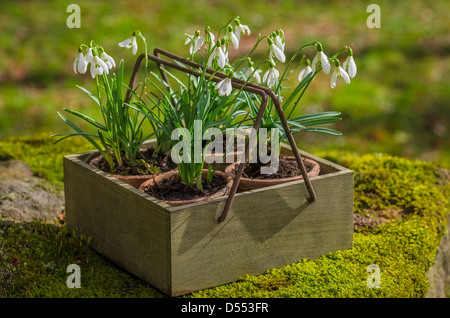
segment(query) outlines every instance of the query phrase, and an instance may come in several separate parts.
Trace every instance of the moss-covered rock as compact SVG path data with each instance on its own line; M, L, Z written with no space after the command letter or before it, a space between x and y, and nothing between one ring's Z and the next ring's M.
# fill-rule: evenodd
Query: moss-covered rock
M429 286L427 272L433 264L440 241L445 232L449 203L450 183L447 171L439 168L435 164L376 154L359 156L346 153L330 152L319 155L355 170L355 198L354 203L355 219L376 220L370 224L362 222L355 229L353 246L349 249L328 254L313 260L304 259L284 267L270 270L259 276L245 276L235 282L191 294L184 297L426 297ZM123 271L88 248L89 239L74 236L65 226L40 222L14 223L0 220L0 288L1 297L164 297L158 291ZM0 141L0 145L10 147L12 155L30 165L35 173L43 175L57 183L62 183L62 163L58 162L63 155L89 149L89 145L72 143L52 146L49 138L39 137L35 143L29 138ZM67 289L66 281L69 275L66 271L68 264L81 264L81 288ZM368 271L374 263L379 270L379 287L370 285L373 273ZM42 158L44 164L38 164L38 158Z
M35 175L46 179L55 185L61 187L63 186L63 156L69 154L82 152L92 150L92 146L85 140L81 138L74 138L55 144L56 138L52 138L50 133L44 133L33 136L27 137L10 137L0 140L0 160L9 160L14 159L22 161L29 165Z

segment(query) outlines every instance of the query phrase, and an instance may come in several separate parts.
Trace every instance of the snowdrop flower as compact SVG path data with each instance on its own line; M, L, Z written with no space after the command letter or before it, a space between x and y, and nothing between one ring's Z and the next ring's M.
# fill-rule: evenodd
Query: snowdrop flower
M109 55L102 49L101 48L101 53L100 57L102 61L104 61L109 69L111 69L116 66L116 64L113 58Z
M136 38L137 32L135 31L130 38L127 39L123 41L118 44L120 47L124 47L128 49L131 48L132 48L132 54L135 55L136 55L138 47L137 44Z
M202 36L200 36L200 32L198 29L194 35L190 35L186 34L187 38L185 42L185 46L186 45L190 43L190 51L189 49L190 54L194 54L200 49L204 42L204 37Z
M343 69L347 72L350 77L350 78L354 78L357 72L357 69L355 61L354 63L353 52L351 48L348 48L348 56L346 60L344 61L343 65Z
M284 63L286 59L284 54L282 50L276 46L271 38L268 38L269 46L269 60L273 63L274 63L273 58L274 55L280 62Z
M335 88L337 83L337 81L340 77L341 78L348 84L350 83L350 78L348 73L339 65L339 61L337 60L335 60L335 69L331 77L331 88Z
M223 69L226 63L227 57L227 56L224 52L220 42L222 41L218 41L215 47L208 60L207 65L209 67L211 67L214 60L217 60L217 63L220 68Z
M93 61L93 52L92 47L90 47L87 52L85 56L85 61L88 63L92 63Z
M312 71L315 72L318 66L322 66L322 68L325 74L329 74L331 66L326 55L324 54L322 46L320 43L316 43L318 51L312 62Z
M284 52L285 46L284 38L284 34L282 30L280 29L275 32L274 37L275 44L280 50Z
M269 62L270 66L268 70L264 75L263 78L263 82L266 82L268 87L271 88L274 86L275 86L277 79L279 76L279 72L276 68L275 70L275 65L271 62Z
M107 64L103 61L96 55L94 55L93 60L90 67L90 72L92 77L95 78L96 75L102 75L103 73L108 74L109 74L109 68Z
M225 33L225 38L232 42L235 49L238 49L239 47L239 40L236 36L236 35L233 31L233 27L230 25L228 25L226 35Z
M298 78L298 79L300 83L308 74L312 72L312 67L309 65L308 65L300 71Z
M226 78L222 80L216 84L215 89L219 91L218 92L219 96L228 96L231 94L232 90L232 83L230 75Z
M259 74L260 71L261 73L261 70L255 70L253 66L255 64L249 59L249 66L245 74L244 75L247 80L254 78L257 83L260 84L261 82L261 78Z
M236 25L234 30L234 34L238 41L239 43L241 35L241 34L245 34L250 35L250 30L248 26L246 25L242 25L239 20L240 19L235 19L235 21Z
M208 25L205 29L205 34L201 35L199 39L202 43L207 43L211 47L215 41L215 37L213 33L210 31L210 27Z
M79 73L84 74L87 70L88 63L85 59L84 55L83 55L81 47L78 50L78 54L73 63L73 70L75 74Z

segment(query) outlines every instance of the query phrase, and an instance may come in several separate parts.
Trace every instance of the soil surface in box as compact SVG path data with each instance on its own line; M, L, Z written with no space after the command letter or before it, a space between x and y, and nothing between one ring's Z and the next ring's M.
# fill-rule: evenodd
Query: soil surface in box
M206 181L202 181L203 190L199 190L193 185L187 184L181 181L179 175L174 175L172 178L164 179L152 186L148 186L145 190L146 193L161 200L173 201L188 200L211 195L226 187L227 182L224 178L218 175L214 175L210 183L206 183Z
M301 175L301 171L295 158L289 158L286 156L279 156L279 167L277 172L273 174L261 174L261 167L266 166L270 166L270 161L268 164L254 163L248 163L245 168L242 175L243 177L253 179L275 179L293 177ZM307 173L312 169L313 165L309 162L302 159L304 165Z
M121 168L116 166L113 171L107 161L103 157L95 167L105 172L124 176L133 175L145 175L152 174L156 172L163 173L174 169L178 166L170 159L170 154L162 153L158 153L154 155L154 148L150 148L140 152L142 159L132 164L124 162L124 164Z

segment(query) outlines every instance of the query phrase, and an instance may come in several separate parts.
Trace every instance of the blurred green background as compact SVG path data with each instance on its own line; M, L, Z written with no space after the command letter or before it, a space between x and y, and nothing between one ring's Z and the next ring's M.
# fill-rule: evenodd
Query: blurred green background
M243 37L240 54L246 54L253 44L258 33L265 35L281 27L286 35L288 57L302 45L317 40L324 44L325 52L331 55L346 44L353 48L358 70L357 77L347 86L341 81L335 89L330 88L328 75L320 74L311 85L297 113L301 114L326 110L342 111L343 120L331 127L343 131L343 137L307 133L295 136L301 149L312 152L331 149L353 151L361 154L369 152L385 152L389 154L438 162L450 167L450 134L448 126L450 115L450 25L449 14L450 4L449 0L421 1L305 1L284 0L250 1L233 0L195 1L162 0L138 1L64 1L58 0L24 1L2 1L0 12L0 137L31 135L41 132L58 133L71 131L56 114L65 107L80 110L93 116L97 114L95 107L75 85L93 89L94 83L89 75L75 75L71 68L79 45L94 40L117 60L124 59L129 75L135 58L130 51L118 47L117 43L129 37L133 30L139 29L147 39L149 48L160 47L184 56L188 56L188 47L184 45L185 33L192 33L209 25L214 32L231 18L239 15L242 23L248 25L253 33L250 37ZM365 11L370 3L377 3L381 9L381 29L369 29L365 21L371 13ZM81 28L68 29L66 22L69 15L65 10L71 2L81 7ZM265 42L258 54L265 54ZM312 57L315 52L307 51Z

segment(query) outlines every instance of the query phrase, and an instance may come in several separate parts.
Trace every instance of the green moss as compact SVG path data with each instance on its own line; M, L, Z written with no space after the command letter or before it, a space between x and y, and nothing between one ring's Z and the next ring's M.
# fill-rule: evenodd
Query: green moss
M401 210L396 218L388 218L386 223L362 230L355 230L353 246L349 249L328 254L313 260L304 259L284 267L270 270L262 275L253 276L247 275L235 282L194 293L184 297L425 297L428 289L427 272L434 262L440 240L445 231L450 189L449 172L439 168L435 164L376 154L359 156L348 153L328 152L320 156L348 167L355 172L354 213L368 218ZM27 223L11 223L0 219L0 297L164 297L158 291L117 267L89 249L87 238L75 237L66 227L43 223L38 221ZM6 145L14 157L26 161L36 173L45 175L50 179L62 182L62 165L57 162L63 155L89 149L88 145L74 142L53 146L49 137L14 138L1 141L0 145ZM66 271L68 265L78 263L82 269L82 289L68 289L65 281L69 275ZM380 288L369 288L367 283L370 273L366 270L371 263L380 267Z
M449 181L442 181L440 170L434 164L383 155L367 155L359 157L348 153L337 153L322 153L320 156L341 164L355 171L355 188L354 213L370 215L378 211L400 210L404 211L400 217L388 223L363 232L355 231L353 245L350 249L325 255L315 260L302 260L297 263L278 269L273 269L262 275L256 276L246 276L233 283L194 293L188 297L425 297L428 289L427 272L434 262L440 240L445 231L448 208ZM374 263L380 267L380 288L369 288L367 284L368 276L367 267Z
M0 296L9 297L162 297L159 292L105 260L88 247L89 240L85 237L78 237L69 231L67 227L54 224L46 224L37 220L27 223L13 223L0 219L0 235L4 241L0 248ZM80 265L81 281L81 288L68 288L66 282L71 273L67 273L67 268L71 263Z
M49 133L45 134L40 134L29 137L10 137L0 140L0 160L14 159L23 161L30 166L31 170L38 176L43 178L49 181L53 184L62 187L63 185L63 156L75 153L86 152L84 151L93 150L91 145L81 138L74 138L55 144L56 139L51 137L52 134Z

